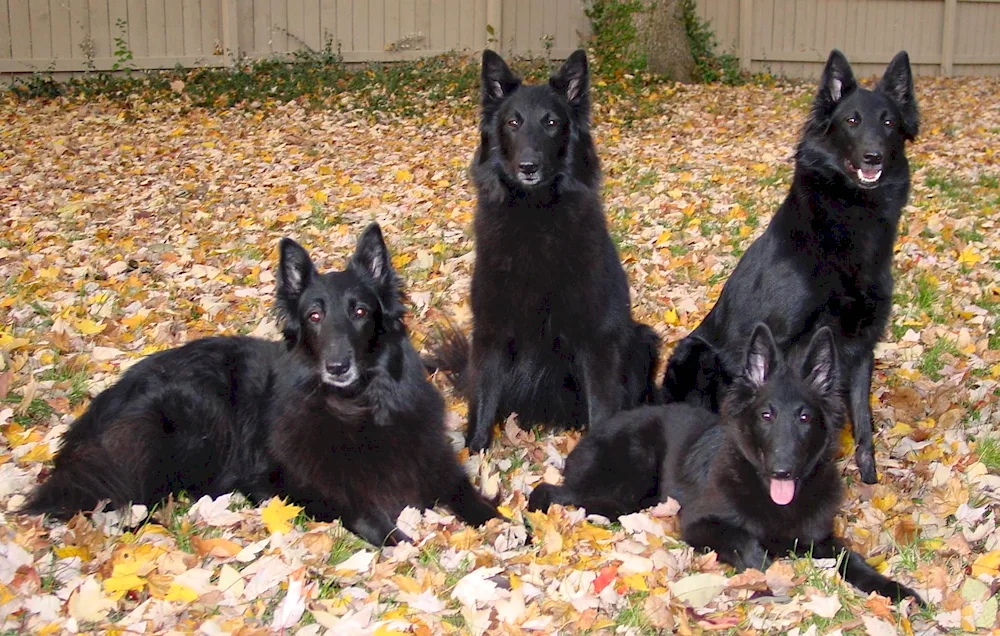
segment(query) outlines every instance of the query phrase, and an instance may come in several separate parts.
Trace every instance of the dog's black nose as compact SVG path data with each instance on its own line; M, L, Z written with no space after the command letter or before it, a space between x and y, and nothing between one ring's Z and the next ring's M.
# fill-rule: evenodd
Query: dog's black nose
M333 376L341 376L347 373L351 367L351 362L348 358L344 360L329 362L326 365L326 371Z
M791 479L792 475L791 471L783 470L777 470L772 472L772 477L775 479L784 480Z
M538 164L533 162L519 162L519 168L522 173L526 175L531 175L535 174L538 170Z
M869 153L864 153L863 158L866 163L874 165L881 164L883 160L883 154L876 152L867 152Z

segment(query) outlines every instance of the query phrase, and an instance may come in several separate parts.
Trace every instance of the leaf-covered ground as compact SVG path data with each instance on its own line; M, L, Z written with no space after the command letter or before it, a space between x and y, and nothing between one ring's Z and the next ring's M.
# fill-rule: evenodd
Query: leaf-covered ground
M873 397L880 485L862 486L852 461L842 462L849 493L837 530L881 569L920 590L933 605L927 612L866 597L839 581L828 562L782 561L766 572L740 575L678 542L675 511L669 503L610 524L572 510L526 515L524 494L542 479L554 480L577 436L524 433L509 423L486 458L465 458L484 491L498 492L513 521L470 530L442 510L402 515L401 522L419 543L377 551L334 525L315 524L278 500L255 508L236 496L193 502L182 498L152 510L82 516L62 525L11 514L47 469L62 432L93 396L140 356L210 333L276 334L270 311L277 238L290 235L310 247L322 267L339 268L365 223L379 220L408 287L411 330L419 347L445 315L467 326L474 196L465 171L477 141L471 101L430 102L422 118L373 117L349 110L309 110L297 104L215 111L189 108L182 99L155 102L7 101L0 109L0 632L76 631L246 633L284 628L295 633L500 633L700 631L831 633L937 633L996 629L1000 557L1000 432L998 428L1000 245L996 228L1000 203L1000 80L920 80L917 84L925 132L911 149L914 189L903 217L895 262L897 289L890 329L878 351ZM607 215L632 283L635 314L654 325L669 347L693 328L708 310L743 250L765 225L787 189L793 147L814 87L781 83L738 87L662 85L627 99L598 98L596 136L605 172ZM451 426L458 446L466 408L449 396ZM534 530L526 544L525 520Z

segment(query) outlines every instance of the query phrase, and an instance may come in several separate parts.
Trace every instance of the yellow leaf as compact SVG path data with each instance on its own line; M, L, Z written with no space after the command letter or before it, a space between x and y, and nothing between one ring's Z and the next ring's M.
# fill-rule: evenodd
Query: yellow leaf
M872 498L871 502L874 507L884 512L888 512L898 503L898 497L895 492L889 491L883 496L877 496Z
M55 280L58 276L59 268L54 266L53 267L45 268L38 270L37 277L44 280Z
M5 332L0 331L0 350L7 351L11 351L28 345L30 341L25 338L17 338Z
M678 317L677 312L675 308L671 308L664 311L664 319L667 324L672 325L678 325Z
M395 177L396 182L404 182L404 183L413 181L413 176L411 172L404 169L396 170Z
M281 498L273 497L262 511L262 520L270 533L287 533L293 528L289 522L297 516L303 508L299 506L286 504Z
M294 222L299 217L295 213L291 212L281 215L277 216L276 220L282 223L287 223Z
M355 196L360 195L363 191L363 187L358 184L352 184L349 189L350 195Z
M397 585L402 592L413 594L418 594L423 591L419 583L413 578L408 576L398 575L391 578L392 581L397 584Z
M58 559L62 559L74 557L78 557L83 561L89 561L91 558L90 552L88 548L84 546L72 546L68 545L66 546L56 547L52 550Z
M672 234L671 230L663 230L657 238L656 242L656 246L665 246L669 245Z
M766 164L760 163L754 163L751 167L754 171L761 174L768 171L768 167Z
M382 624L373 631L374 636L406 636L410 633L392 629L388 626L392 623L386 623Z
M972 566L972 576L977 578L984 574L991 576L995 576L1000 575L1000 550L993 550L993 551L983 554L976 558Z
M126 593L133 590L140 590L144 587L146 583L145 579L134 574L129 574L119 575L117 574L104 580L103 585L104 590L115 599L118 599Z
M667 193L671 198L678 199L682 197L683 196L683 192L681 190L677 189L672 189L667 191Z
M408 253L396 253L392 258L392 263L394 268L398 270L401 269L413 259L413 255Z
M28 452L21 456L20 461L24 463L39 462L49 461L53 455L47 443L38 443Z
M190 603L195 601L199 598L199 594L192 589L184 585L172 582L164 598L167 601L178 601L186 603Z
M621 577L621 578L624 583L634 590L639 591L648 591L648 587L645 578L642 574L631 574Z
M103 332L106 328L106 324L102 322L99 323L89 319L82 319L77 321L76 322L75 327L82 335L94 335Z
M317 191L312 198L319 203L327 203L328 199L328 194L324 191Z
M963 249L959 256L958 261L961 264L974 265L982 260L982 257L970 246Z

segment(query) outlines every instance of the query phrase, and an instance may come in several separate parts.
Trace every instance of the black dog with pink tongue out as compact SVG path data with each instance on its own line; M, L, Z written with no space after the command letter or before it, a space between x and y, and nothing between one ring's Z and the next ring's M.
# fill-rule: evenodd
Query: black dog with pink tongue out
M747 568L767 569L773 559L792 553L820 558L840 558L839 570L847 581L866 593L873 591L897 601L910 596L923 605L917 592L882 575L833 536L833 522L843 500L843 487L835 457L844 405L840 390L837 351L830 328L819 328L806 347L782 356L768 327L760 322L752 332L742 368L725 392L718 416L704 408L681 403L624 411L584 438L567 458L563 486L541 484L530 494L529 510L547 509L550 504L576 505L613 519L671 497L680 503L681 538L696 547L714 550L720 558L741 571Z

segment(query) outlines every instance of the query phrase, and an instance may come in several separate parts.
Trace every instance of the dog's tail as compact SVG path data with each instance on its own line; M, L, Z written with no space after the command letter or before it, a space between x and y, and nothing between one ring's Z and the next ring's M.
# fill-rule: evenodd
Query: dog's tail
M113 508L125 505L134 500L139 501L132 492L125 476L116 467L120 464L98 443L88 440L80 444L62 449L56 457L55 466L47 480L37 487L28 495L27 500L18 512L24 514L47 514L58 519L68 519L78 512L92 510L102 501L109 501ZM85 413L83 417L89 417L91 413Z
M668 360L662 388L663 403L684 402L718 412L721 392L728 383L729 379L719 355L711 345L699 336L691 335L679 341Z
M468 376L467 372L471 350L471 345L468 337L450 321L446 321L444 325L437 325L436 330L438 334L437 343L431 348L431 352L421 358L428 373L443 372L448 381L461 396L468 397Z
M655 383L655 374L659 364L659 355L661 339L651 327L642 323L634 323L632 333L626 349L625 372L625 382L627 401L626 408L633 408L641 404L653 404L657 402L657 393Z

